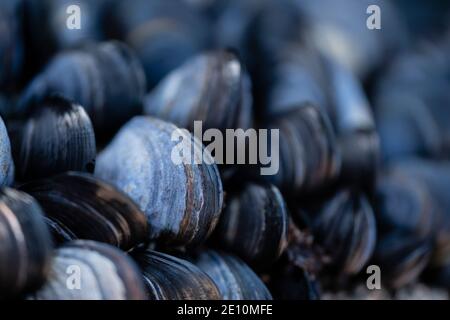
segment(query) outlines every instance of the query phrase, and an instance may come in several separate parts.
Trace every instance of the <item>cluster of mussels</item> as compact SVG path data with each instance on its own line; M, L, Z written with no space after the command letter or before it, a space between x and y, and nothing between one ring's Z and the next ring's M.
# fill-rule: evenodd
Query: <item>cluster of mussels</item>
M347 290L366 283L368 265L379 266L382 287L393 292L418 282L450 290L450 26L444 16L450 12L444 2L425 5L431 13L410 25L413 8L405 1L394 4L384 0L228 0L206 1L170 0L1 0L0 11L0 298L62 299L319 299L322 293ZM279 129L279 169L274 175L260 176L259 165L214 164L214 154L192 133L196 119L207 129ZM366 8L377 3L383 15L381 31L366 28ZM204 161L171 161L172 152L181 143ZM82 29L67 28L67 6L76 4L80 9ZM181 142L172 140L174 130L183 135Z

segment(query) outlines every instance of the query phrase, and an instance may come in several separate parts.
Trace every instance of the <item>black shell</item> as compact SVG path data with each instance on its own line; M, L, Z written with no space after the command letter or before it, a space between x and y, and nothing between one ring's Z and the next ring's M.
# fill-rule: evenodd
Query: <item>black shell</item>
M144 286L140 272L134 261L121 251L109 245L92 241L77 240L57 249L54 255L49 278L42 288L28 297L28 299L45 300L142 300L146 299Z
M216 300L222 298L217 287L214 283L206 274L193 264L188 261L162 253L150 250L142 252L137 252L134 256L143 270L144 281L146 285L148 298L152 300Z
M374 262L379 265L383 273L383 281L388 285L395 288L403 286L416 280L428 264L432 251L436 218L436 207L433 199L424 185L418 180L409 175L405 175L394 170L382 176L377 185L376 217L379 228L379 239L374 257Z
M325 204L318 214L314 215L312 219L313 230L315 239L324 249L327 254L331 257L331 264L340 274L347 275L353 275L359 273L372 256L375 248L377 229L373 209L364 194L345 189L340 191L329 200Z
M320 297L320 292L318 282L313 276L304 269L288 264L279 267L275 270L271 271L269 287L273 295L274 299L285 300L318 300Z
M140 112L142 104L142 100L145 90L145 77L140 63L128 47L120 42L112 41L73 51L63 52L54 57L41 74L35 77L25 91L19 103L20 107L24 109L51 94L59 94L80 104L85 108L91 119L97 134L107 134L112 132L134 115Z
M271 300L272 296L267 288L260 278L240 259L232 255L220 252L210 250L206 250L197 255L194 259L196 265L212 279L218 288L221 295L224 300Z
M224 248L233 252L257 269L266 268L280 256L285 248L287 243L287 233L289 220L286 205L280 192L274 185L268 185L248 184L238 195L230 199L221 215L218 226L215 230L214 235L218 244Z
M134 49L143 65L149 88L153 88L159 81L171 71L179 66L190 57L201 51L206 44L208 35L208 26L200 14L184 1L176 0L134 0L132 5L126 0L118 0L111 3L107 23L111 26L107 29L112 37L121 39Z
M81 106L59 97L50 97L38 105L24 124L18 124L14 127L10 126L9 130L11 137L14 160L17 165L17 173L18 179L26 180L45 177L71 170L93 172L95 167L96 145L94 131L90 120L85 110Z
M0 297L13 297L28 291L36 289L42 284L49 270L52 246L50 235L44 221L43 213L37 202L30 196L22 192L9 188L5 188L0 191Z
M21 0L10 0L6 1L1 1L0 6L0 90L7 89L7 90L16 89L22 72L24 60L24 47L22 31L23 19L23 4Z
M368 99L360 82L349 70L343 67L336 62L328 59L325 64L327 68L328 81L330 100L330 107L334 116L334 125L336 129L337 140L340 148L342 157L341 176L345 181L362 182L372 185L377 173L380 149L378 133L375 128L375 123L371 108Z
M423 160L411 160L401 162L393 166L389 172L398 179L402 179L404 185L407 184L403 181L409 181L409 184L413 184L416 188L420 187L423 193L422 197L416 196L416 202L424 197L427 201L418 202L422 205L422 214L410 215L407 226L416 225L416 229L413 229L416 241L421 240L417 245L422 247L427 246L423 254L425 256L423 260L429 259L429 267L426 275L427 279L435 283L446 287L450 287L447 274L450 263L448 259L450 251L450 199L448 195L450 176L450 166L445 162L439 162Z
M252 101L250 79L236 55L228 51L214 51L199 55L189 60L182 66L172 72L146 97L144 110L146 114L151 115L172 122L182 128L186 128L192 132L194 128L194 121L202 121L203 129L215 128L223 130L230 128L239 128L248 129L252 124Z
M0 116L0 186L7 186L12 184L14 179L14 170L15 168L12 155L11 149L11 145L7 130L3 121Z
M88 174L73 172L69 172L46 179L38 180L22 185L21 189L35 197L46 212L46 220L57 242L63 242L78 239L88 239L107 243L118 247L124 250L128 250L148 240L148 227L145 215L131 199L123 193L107 183Z
M150 236L163 242L183 244L197 244L205 240L212 231L217 223L223 203L223 190L218 170L210 154L197 139L185 130L181 130L169 123L149 117L140 116L134 118L123 127L112 141L98 157L96 175L112 183L131 197L137 203L147 216L150 227ZM178 134L180 141L172 140L173 134ZM173 157L179 155L181 162L175 163ZM178 154L177 148L188 150ZM190 157L192 150L194 157Z
M290 112L284 113L280 116L276 117L270 124L270 129L279 129L279 171L274 176L270 176L269 180L276 185L284 192L291 195L297 195L303 191L310 192L329 184L337 177L340 167L340 156L331 124L326 114L312 104L305 104Z

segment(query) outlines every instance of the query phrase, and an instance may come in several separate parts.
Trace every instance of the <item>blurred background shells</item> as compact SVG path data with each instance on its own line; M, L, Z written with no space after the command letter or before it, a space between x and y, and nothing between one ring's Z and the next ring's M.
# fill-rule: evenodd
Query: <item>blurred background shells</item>
M202 15L183 1L177 0L158 0L154 1L138 0L130 6L129 2L124 0L113 1L109 13L107 23L111 26L109 35L121 39L133 48L143 65L149 89L153 87L172 70L178 67L189 58L199 52L207 46L208 40L207 25Z
M272 296L267 288L260 278L240 259L230 254L210 250L204 251L194 257L195 264L213 280L217 287L223 300L272 300Z
M98 157L96 175L110 182L130 196L147 216L150 227L150 238L164 242L182 244L195 244L203 241L210 235L218 221L223 202L223 190L219 173L210 154L196 137L170 123L146 116L140 116L132 119L121 129L113 140ZM178 142L172 139L173 133L178 133ZM173 157L173 148L176 155Z
M138 268L131 258L116 248L109 245L91 241L83 241L79 240L67 244L57 249L53 257L49 276L45 284L36 292L28 296L28 299L36 300L145 300L146 296L143 282Z
M38 204L35 199L25 193L9 188L3 188L0 192L0 241L1 245L0 256L0 298L17 298L18 296L37 289L44 281L49 272L52 250L52 244L49 231L44 221L44 214L41 208Z
M45 211L46 221L56 242L60 243L78 239L86 239L100 241L120 248L126 251L146 242L149 236L147 220L144 214L132 200L123 193L107 183L85 173L69 172L46 179L38 180L21 185L21 189L34 197L40 204Z
M215 128L222 130L229 128L237 128L248 129L252 124L252 100L250 79L242 64L234 53L225 51L214 51L194 57L172 72L151 92L146 96L144 109L145 113L171 122L183 128L187 128L192 132L194 128L194 121L202 121L203 129Z
M23 3L19 0L11 0L9 1L3 1L0 5L0 86L0 90L10 90L17 89L17 85L13 85L19 82L21 78L24 60L24 38L22 33L23 23Z
M220 246L236 254L249 263L255 268L266 268L280 256L287 244L287 235L289 219L286 205L282 196L278 189L272 185L267 185L249 184L237 195L229 200L221 215L219 222L214 234L215 239Z
M90 46L81 49L63 52L54 57L40 74L33 79L25 90L19 103L19 108L24 109L40 101L49 95L58 94L80 104L85 108L91 119L98 136L111 134L130 118L140 112L142 107L142 100L145 90L145 79L142 67L132 51L124 44L117 42L107 42Z
M148 299L153 300L217 300L223 298L215 283L208 275L193 264L187 260L183 259L159 252L150 250L146 250L141 252L137 252L134 257L142 269L143 273L143 278L146 285Z
M10 123L9 133L12 140L12 148L17 170L17 179L26 180L45 177L71 170L89 172L93 172L95 167L96 147L95 136L91 121L84 108L60 97L55 96L43 100L41 104L34 106L30 116L25 123Z

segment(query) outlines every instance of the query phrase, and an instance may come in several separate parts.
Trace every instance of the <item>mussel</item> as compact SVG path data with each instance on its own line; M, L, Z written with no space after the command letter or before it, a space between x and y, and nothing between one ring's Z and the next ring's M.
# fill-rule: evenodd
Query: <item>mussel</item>
M230 199L221 215L218 225L215 230L214 235L218 244L224 248L236 254L257 269L262 269L266 268L280 256L287 244L288 216L286 205L282 196L278 189L272 185L261 185L249 183L237 196Z
M140 272L133 260L124 253L116 248L109 245L92 241L77 240L67 244L56 250L52 261L50 273L47 281L42 288L26 297L33 300L142 300L146 298L144 286Z
M389 161L411 157L440 158L448 158L450 148L449 141L450 132L448 126L450 115L449 110L446 106L450 103L450 97L447 89L450 83L447 75L450 71L450 61L448 57L448 47L443 43L433 44L422 44L416 51L406 53L390 65L377 84L375 92L375 103L378 129L380 133L382 150L384 160Z
M368 77L373 70L381 65L388 53L394 52L407 46L408 33L404 22L396 7L388 1L380 0L367 1L349 0L344 4L340 4L332 0L308 1L295 1L299 7L308 25L306 31L313 44L338 61L360 78ZM369 17L367 11L370 5L377 5L382 13L381 23L383 32L377 32L368 28L367 21Z
M78 239L87 239L107 243L125 250L129 250L147 241L149 232L146 217L136 204L126 195L107 183L86 173L70 172L48 178L27 183L19 187L24 191L32 195L40 204L45 211L47 222L55 240L60 243Z
M450 284L448 276L450 265L448 257L450 256L450 216L449 212L450 204L450 199L448 195L450 176L450 167L447 162L441 162L421 160L417 160L402 161L392 167L390 171L406 179L405 177L412 179L414 184L422 187L423 191L429 199L428 203L431 203L427 211L435 211L422 215L422 219L410 219L410 221L417 221L418 228L423 242L428 245L426 252L427 259L431 256L428 267L424 275L427 280L433 283L444 287L449 288Z
M14 179L14 174L15 168L11 151L11 146L7 130L3 121L0 116L0 186L7 186L12 184Z
M383 282L390 287L398 288L414 281L418 278L429 262L433 247L435 225L436 221L436 207L433 199L423 183L409 175L403 174L399 171L392 170L382 176L377 184L376 215L379 232L379 238L374 256L374 263L380 266L383 273Z
M252 123L252 101L250 79L241 63L235 54L229 51L212 51L194 57L168 75L145 99L145 113L174 123L193 132L194 128L194 121L201 121L204 129L215 128L222 130L236 128L248 129Z
M371 186L375 180L378 168L379 152L379 138L375 126L374 118L367 98L359 81L356 76L337 62L330 59L325 62L327 73L329 78L328 82L330 98L330 107L336 132L338 144L342 154L341 178L347 182L353 182L365 184Z
M131 117L140 112L142 105L142 100L145 90L145 77L141 65L131 50L125 45L116 41L112 41L90 46L77 50L62 52L52 59L43 72L37 75L25 90L19 102L19 112L40 101L50 94L59 94L78 103L84 107L92 120L97 136L101 134L107 135L112 133Z
M318 300L320 297L320 292L318 286L318 281L304 269L289 264L285 264L270 273L271 275L269 287L275 299L286 300Z
M325 113L317 107L311 104L304 104L293 110L282 114L274 118L269 124L269 128L279 130L280 150L279 160L280 164L278 173L272 176L268 176L268 180L276 185L286 194L297 195L301 192L312 192L316 189L330 184L338 175L340 167L340 155L336 143L336 139L329 119Z
M377 228L373 210L366 196L360 192L344 189L339 191L328 200L318 212L311 212L310 215L314 237L318 244L322 246L326 254L330 256L330 269L345 277L357 274L366 264L372 256L375 249Z
M242 260L235 256L226 253L209 250L201 252L193 258L194 263L211 278L216 285L223 300L271 300L272 296L267 288L260 278Z
M23 123L17 123L9 126L9 132L11 136L13 154L16 165L17 179L26 180L45 177L71 170L78 171L93 172L95 167L96 145L94 131L90 120L85 110L80 106L60 97L55 96L47 98L32 111L30 117Z
M0 2L0 89L4 89L8 90L17 89L23 69L24 57L24 47L22 31L23 23L23 4L21 0L9 0Z
M151 250L144 250L146 251L134 253L134 257L142 269L144 281L147 289L147 297L151 300L206 300L204 299L216 300L222 298L218 289L210 277L189 261L163 253Z
M189 244L197 244L205 240L211 233L216 225L222 208L223 196L222 185L218 170L210 153L202 146L201 142L186 130L179 129L173 124L149 117L140 116L132 119L121 129L113 140L102 152L98 157L96 169L96 175L112 183L131 197L146 215L150 226L150 237L166 243Z
M52 246L50 234L44 221L43 211L35 200L30 196L25 193L9 188L3 188L0 192L0 242L1 246L0 255L0 298L8 298L17 296L38 288L44 281L49 271L51 256Z
M112 2L107 23L112 27L108 29L112 37L121 39L133 48L143 65L147 80L148 88L152 88L169 72L178 67L190 57L201 51L206 45L208 41L208 28L202 16L191 6L180 0L134 0L132 6L128 1L120 0Z
M292 220L289 225L288 236L288 245L282 256L270 270L268 285L270 291L275 299L291 300L295 299L306 300L315 300L319 299L321 295L319 283L317 275L322 267L323 253L314 241L311 231L301 230Z

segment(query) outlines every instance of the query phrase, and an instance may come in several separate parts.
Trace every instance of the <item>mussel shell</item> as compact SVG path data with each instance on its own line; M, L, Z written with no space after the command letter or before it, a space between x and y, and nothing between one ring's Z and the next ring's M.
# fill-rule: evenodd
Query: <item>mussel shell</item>
M273 120L270 124L270 129L279 129L279 140L283 142L279 144L280 148L279 158L280 166L278 173L268 179L277 186L284 192L291 195L298 195L301 191L311 192L329 184L337 177L340 167L340 156L335 137L330 121L325 113L318 108L310 104L306 104L290 112L284 113Z
M112 141L98 157L96 169L96 175L112 183L131 197L137 203L147 216L150 227L150 236L163 242L183 244L196 244L205 240L212 231L217 223L222 206L223 198L223 192L219 173L210 154L195 137L171 124L154 118L141 116L134 118L123 127ZM180 153L181 164L176 164L172 158L173 153L177 153L179 147L186 151ZM177 142L170 139L174 133L179 133L181 141Z
M11 146L7 130L3 121L0 116L0 186L7 186L12 184L14 179L14 168L15 168L11 151Z
M241 260L237 257L225 253L208 250L200 253L194 257L195 264L213 280L217 287L221 295L224 300L271 300L272 296L267 288L260 278Z
M23 3L19 0L9 0L0 2L0 89L8 89L6 90L16 89L23 68L24 58L24 46L22 34L23 14Z
M269 287L273 295L274 299L287 300L318 300L320 297L320 292L318 283L316 279L304 269L287 264L279 267L275 270L271 272L270 277Z
M375 249L377 228L373 210L367 198L362 194L345 189L340 191L329 200L325 204L318 214L312 217L313 231L318 244L320 244L331 258L332 267L341 274L346 275L352 275L356 274L364 267L371 257Z
M92 241L77 240L57 249L54 255L49 278L42 288L28 297L28 299L45 300L142 300L146 298L144 286L140 272L134 261L121 251L109 245Z
M375 128L375 122L368 99L358 78L349 70L342 66L337 62L330 59L324 59L329 82L330 103L334 117L333 121L335 126L342 157L341 175L343 179L355 182L367 182L372 185L377 172L379 156L379 138Z
M379 233L384 234L392 232L401 232L418 236L430 236L435 232L437 208L431 193L422 182L411 176L402 174L393 170L380 176L376 190L376 217L379 228Z
M149 299L154 300L216 300L222 298L217 287L211 279L201 270L189 261L166 254L151 250L147 250L142 252L135 252L134 257L142 268L144 280L147 288L147 295Z
M213 51L196 56L189 60L180 67L172 72L146 97L144 110L146 114L160 118L174 123L180 127L186 128L192 132L194 128L194 121L201 121L204 129L215 128L223 130L230 128L239 128L248 129L252 123L252 101L250 79L236 55L228 51Z
M145 88L145 78L140 63L128 47L116 41L102 43L78 50L63 52L54 57L41 74L35 77L25 91L19 102L20 108L24 109L51 94L59 94L80 104L85 108L91 119L97 134L110 134L130 118L140 112Z
M382 273L382 279L383 283L392 288L399 288L411 283L417 279L429 263L433 247L432 239L428 237L420 237L400 232L393 232L380 237L373 258L374 263L379 266Z
M214 234L218 244L224 248L236 254L257 269L261 269L266 268L278 258L286 247L287 241L287 233L289 220L286 205L282 196L278 189L272 185L268 185L248 184L239 194L231 199L222 213L218 225L215 230Z
M415 184L423 187L430 198L434 211L434 221L432 220L433 216L431 215L427 218L435 223L429 227L430 223L423 219L417 222L420 224L420 230L434 240L434 245L430 268L438 270L445 270L449 262L448 259L450 251L450 213L449 215L450 201L448 195L450 176L450 166L445 162L440 162L414 159L416 160L403 161L391 167L391 171L395 174L405 179L405 177L413 180ZM428 230L428 233L423 232Z
M46 212L46 220L57 242L64 242L77 239L88 239L107 243L118 247L124 250L129 250L148 240L148 226L146 216L129 197L111 185L88 174L73 172L69 172L46 179L38 180L22 185L21 189L35 197Z
M109 12L109 29L111 37L121 39L133 48L143 65L149 89L153 88L163 77L183 63L189 58L202 50L208 42L208 26L201 15L189 5L180 0L158 0L154 1L140 0L134 0L132 6L128 1L121 0L112 2Z
M49 97L38 105L26 122L9 130L12 138L12 147L14 159L17 164L17 174L19 179L26 180L45 177L72 170L79 171L93 172L95 166L96 146L94 130L91 122L84 108L60 97Z
M25 193L8 188L3 188L0 193L0 298L13 297L31 290L37 289L43 282L49 270L52 246L50 234L45 224L42 210L36 201L30 196Z

